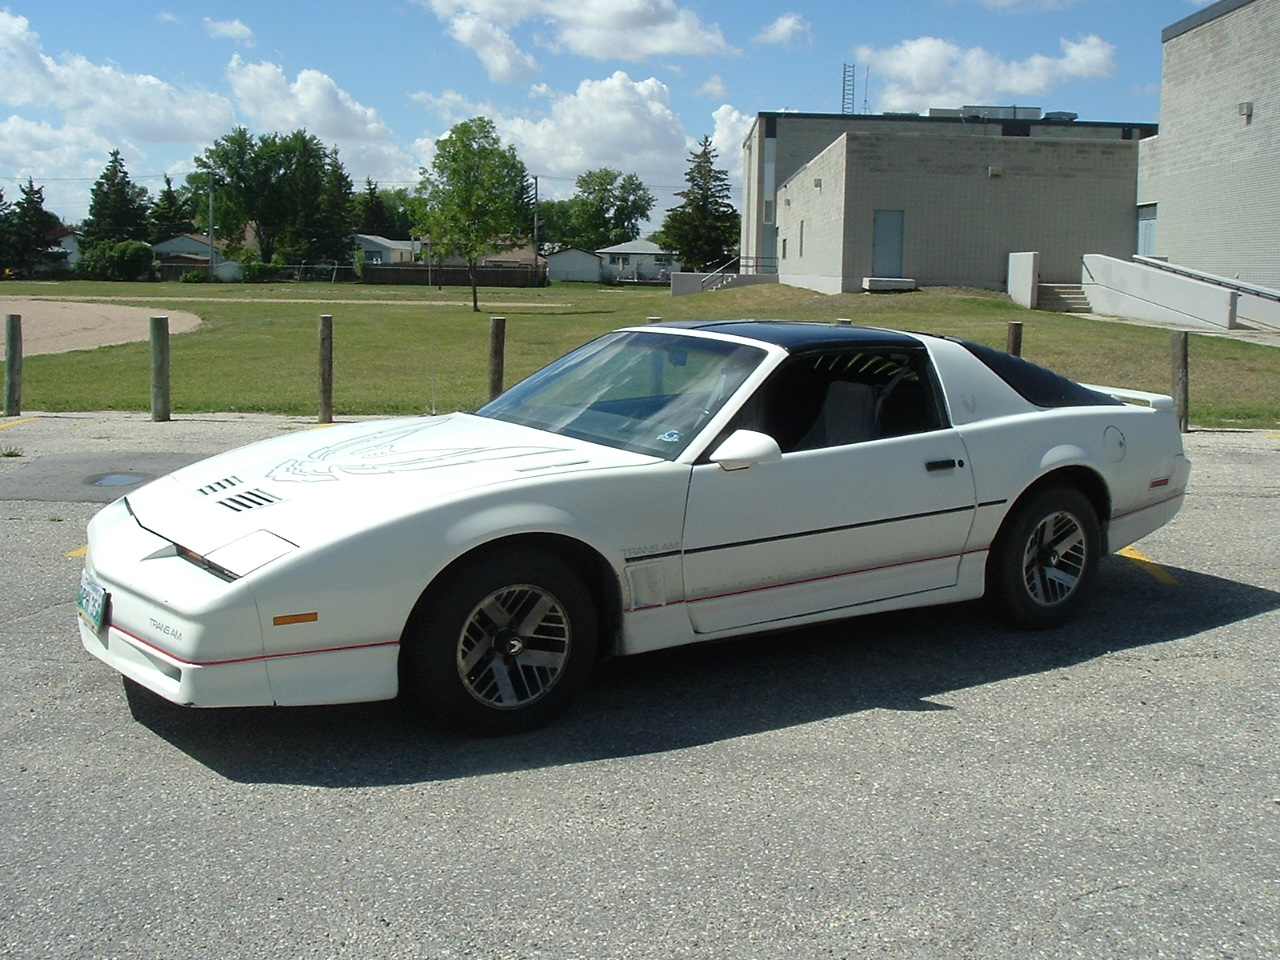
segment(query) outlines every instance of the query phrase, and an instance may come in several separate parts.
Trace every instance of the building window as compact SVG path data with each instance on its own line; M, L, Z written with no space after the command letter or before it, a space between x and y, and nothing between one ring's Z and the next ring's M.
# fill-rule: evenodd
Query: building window
M775 218L774 213L774 200L765 200L763 204L763 222L767 224L772 224Z
M781 259L787 259L787 238L782 238L781 247Z
M805 225L805 221L801 220L799 226L798 249L798 256L803 259L804 253Z
M1138 223L1137 246L1136 253L1141 256L1155 256L1156 249L1157 204L1145 204L1139 206L1137 210Z

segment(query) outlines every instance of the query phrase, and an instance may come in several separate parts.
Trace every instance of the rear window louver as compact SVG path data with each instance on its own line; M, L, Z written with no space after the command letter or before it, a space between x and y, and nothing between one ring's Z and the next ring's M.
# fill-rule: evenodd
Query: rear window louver
M256 509L280 502L282 498L258 489L244 491L218 501L219 504L237 513Z

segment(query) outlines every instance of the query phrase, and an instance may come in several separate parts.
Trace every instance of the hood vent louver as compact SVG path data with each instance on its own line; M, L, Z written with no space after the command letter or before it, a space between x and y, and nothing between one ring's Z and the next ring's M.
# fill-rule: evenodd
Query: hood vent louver
M266 492L260 489L244 490L236 495L218 501L219 504L237 513L249 511L281 502L282 498Z
M237 476L232 476L216 481L205 486L198 488L197 492L206 496L213 496L221 493L227 490L241 485L242 481Z

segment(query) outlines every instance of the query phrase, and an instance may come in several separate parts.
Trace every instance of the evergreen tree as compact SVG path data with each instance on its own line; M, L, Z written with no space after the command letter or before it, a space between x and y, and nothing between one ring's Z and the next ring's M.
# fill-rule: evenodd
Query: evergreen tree
M184 196L174 189L171 177L165 174L164 185L150 211L148 221L148 238L152 244L159 243L182 234L192 233L196 228L192 218L193 195Z
M65 251L51 249L52 234L62 225L60 219L54 214L44 209L43 188L35 186L30 177L26 184L20 186L20 200L12 207L10 237L13 261L12 268L23 275L29 275L39 266L60 261L65 258Z
M148 215L149 207L146 188L131 182L119 150L112 150L107 166L92 187L88 218L83 222L81 230L90 245L106 241L146 240L149 233Z
M730 187L727 171L715 168L716 152L711 146L709 137L704 136L689 158L690 167L684 176L688 187L676 194L683 202L666 213L661 232L664 242L671 246L686 269L698 271L716 268L734 256L739 242L740 217L730 202Z
M423 169L419 193L423 201L414 222L417 232L431 235L436 252L461 256L466 262L471 283L473 311L479 312L476 267L479 258L489 252L511 249L527 241L532 221L532 192L529 177L513 146L503 146L492 121L482 116L459 123L437 142L431 169Z
M364 191L356 198L354 216L356 233L390 238L395 225L383 197L378 188L377 183L367 177Z
M4 198L3 190L0 188L0 277L16 266L16 249L14 241L14 209L12 204Z

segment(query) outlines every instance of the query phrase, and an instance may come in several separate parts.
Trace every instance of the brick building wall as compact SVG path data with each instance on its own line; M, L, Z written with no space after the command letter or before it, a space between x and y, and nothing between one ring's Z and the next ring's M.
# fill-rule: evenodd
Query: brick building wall
M1171 26L1164 31L1160 135L1141 145L1138 203L1156 206L1154 253L1182 266L1280 289L1280 109L1280 0L1223 0Z
M848 133L793 176L779 191L778 236L788 255L778 263L782 281L829 292L859 289L862 277L873 276L874 219L876 210L903 211L902 274L924 285L966 285L1003 289L1009 253L1038 250L1043 282L1078 282L1084 252L1126 257L1133 253L1136 234L1137 140L1008 137L958 137L948 134L908 133L886 134L879 131Z

